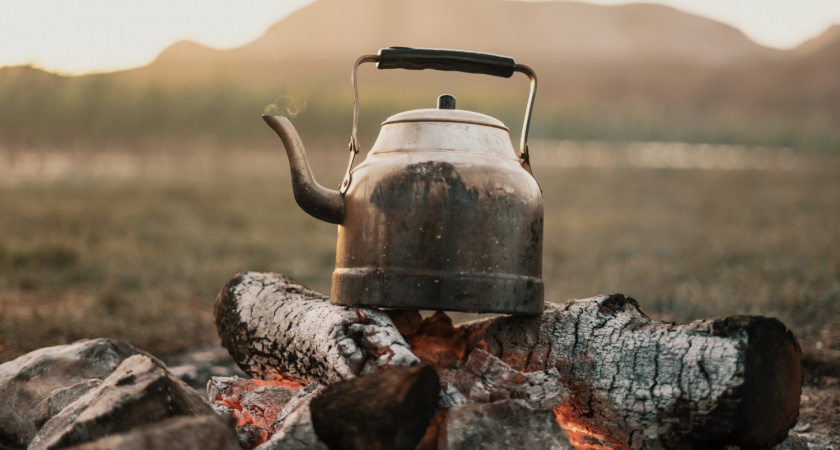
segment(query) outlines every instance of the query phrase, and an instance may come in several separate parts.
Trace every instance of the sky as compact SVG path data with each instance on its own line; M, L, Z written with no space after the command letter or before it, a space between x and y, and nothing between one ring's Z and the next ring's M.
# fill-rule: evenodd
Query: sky
M312 0L86 0L0 0L0 66L30 64L52 71L68 74L118 70L148 64L165 48L177 41L187 39L215 48L224 49L243 45L257 38L270 26ZM660 3L726 23L741 29L752 40L766 46L787 49L819 34L833 24L840 24L840 0L646 0L647 3ZM591 0L590 3L607 4L632 3L625 0Z

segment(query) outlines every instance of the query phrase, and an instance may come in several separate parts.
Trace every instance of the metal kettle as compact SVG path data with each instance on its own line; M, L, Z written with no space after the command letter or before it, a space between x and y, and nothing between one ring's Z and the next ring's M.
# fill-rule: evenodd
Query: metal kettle
M351 76L354 92L354 121L350 144L351 157L339 191L324 188L313 179L299 135L285 116L262 116L283 141L290 162L294 195L301 208L314 217L339 225L335 272L332 276L331 302L336 305L502 313L537 314L543 311L544 288L542 278L543 205L541 190L530 172L527 137L537 80L532 70L508 57L463 51L393 47L357 59ZM519 153L514 150L505 124L485 114L456 109L452 96L440 96L437 109L423 109L403 112L386 119L365 161L353 168L354 157L357 153L358 97L356 73L360 64L374 61L379 69L435 69L510 77L517 71L530 77L531 87Z

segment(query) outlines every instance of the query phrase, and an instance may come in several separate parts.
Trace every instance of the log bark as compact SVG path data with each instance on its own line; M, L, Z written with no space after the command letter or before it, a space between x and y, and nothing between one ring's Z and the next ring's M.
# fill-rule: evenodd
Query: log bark
M214 305L217 328L223 344L240 367L249 375L266 380L289 379L306 384L317 381L327 384L375 371L384 366L412 366L419 362L388 316L375 309L332 306L326 297L305 287L282 275L247 272L232 278L221 290Z
M501 316L456 326L453 333L435 330L435 340L444 335L457 342L456 351L442 350L459 356L454 365L462 367L476 348L487 351L512 369L527 374L537 372L556 375L569 400L553 411L566 427L586 430L594 440L619 448L720 448L727 444L748 448L769 448L782 441L797 420L801 387L800 349L791 332L778 320L754 316L737 316L682 324L656 322L644 315L636 301L618 294L571 301L563 306L547 304L544 314L535 316ZM216 304L217 323L223 343L243 369L254 376L283 376L284 372L297 379L330 383L391 365L411 365L417 362L392 321L379 311L332 306L325 297L279 275L246 273L231 280L222 290ZM411 342L422 342L417 333L425 327L410 320L396 320ZM545 382L531 389L525 381L520 385L544 397ZM489 378L482 385L500 384ZM452 372L452 361L443 357Z
M570 392L570 400L556 410L558 418L588 429L615 445L633 448L719 448L725 445L737 445L743 448L770 448L783 440L797 420L802 379L799 345L791 332L777 319L754 316L737 316L679 324L652 321L642 312L634 299L618 294L568 302L565 306L546 305L545 313L539 316L505 316L464 324L457 328L471 338L470 346L486 346L486 350L515 369L527 372L556 368Z

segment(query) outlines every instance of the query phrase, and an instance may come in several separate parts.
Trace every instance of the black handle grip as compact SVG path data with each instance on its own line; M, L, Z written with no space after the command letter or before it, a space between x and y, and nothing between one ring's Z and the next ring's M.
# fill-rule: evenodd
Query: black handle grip
M514 73L515 63L514 58L484 53L439 49L394 47L380 49L377 67L381 69L392 69L396 68L412 70L431 69L445 71L456 71L489 75L508 78Z

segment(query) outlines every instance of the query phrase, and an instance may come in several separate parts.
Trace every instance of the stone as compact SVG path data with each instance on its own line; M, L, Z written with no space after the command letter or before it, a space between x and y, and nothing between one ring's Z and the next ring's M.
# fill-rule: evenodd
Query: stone
M112 435L87 443L72 448L72 450L141 450L156 449L179 450L240 450L235 437L231 420L214 415L203 415L171 418L126 432Z
M0 365L0 398L4 403L4 407L0 409L0 447L17 448L25 448L38 432L37 417L42 417L41 402L51 396L55 390L74 386L85 380L106 378L129 356L141 354L150 358L154 357L124 342L107 339L80 340L72 344L43 348L21 356L16 359Z
M784 441L773 448L773 450L808 450L812 448L809 445L807 440L795 433L790 432L787 437Z
M66 448L93 441L112 434L126 432L140 426L157 422L176 416L217 415L203 396L169 372L161 362L142 355L136 355L127 359L97 387L91 390L46 422L32 441L29 448L34 450Z
M269 434L266 429L251 423L249 423L244 425L236 427L235 432L238 441L238 445L243 449L252 449L267 441Z
M574 450L564 430L560 427L551 411L532 409L524 400L514 399L488 403L456 406L448 410L438 436L438 450L463 450L480 448L486 450L505 450L514 448L531 449Z
M218 344L211 344L190 349L180 353L160 357L166 364L169 371L177 376L199 392L204 392L209 381L214 377L231 377L235 376L244 377L244 373L231 358L227 350Z
M101 384L103 380L97 379L88 379L69 387L57 389L51 393L49 397L40 402L36 409L35 417L36 423L36 427L39 429L49 420L70 404L74 402L86 393Z

